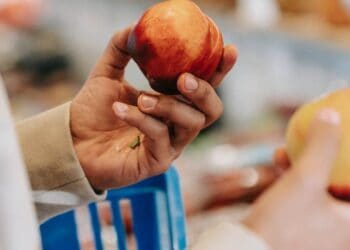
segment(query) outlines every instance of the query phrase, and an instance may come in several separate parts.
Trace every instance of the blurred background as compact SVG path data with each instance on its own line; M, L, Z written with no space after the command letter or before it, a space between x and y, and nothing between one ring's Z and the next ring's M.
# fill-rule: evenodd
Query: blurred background
M239 59L236 66L218 90L225 104L225 112L223 118L202 134L175 164L181 173L183 190L188 222L190 241L197 236L201 229L224 220L238 221L248 210L250 203L278 178L278 172L272 165L272 156L276 146L283 144L284 130L290 116L299 105L333 89L348 86L350 75L350 0L197 0L198 5L215 20L223 32L226 43L234 43L239 49ZM0 5L0 71L3 77L10 97L12 109L16 120L31 116L72 99L83 83L90 69L94 64L114 32L136 21L146 8L160 1L146 0L105 0L101 1L87 0L1 0ZM136 86L143 89L149 88L146 80L132 61L127 70L127 79ZM82 244L86 249L90 249L88 226L89 222L82 208L80 217ZM108 229L111 220L107 206L99 209ZM109 234L107 229L106 244L113 244L113 234Z

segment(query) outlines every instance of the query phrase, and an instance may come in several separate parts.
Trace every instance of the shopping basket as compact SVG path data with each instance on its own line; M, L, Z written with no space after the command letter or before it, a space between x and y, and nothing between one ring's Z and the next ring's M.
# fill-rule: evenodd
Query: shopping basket
M143 181L137 184L123 188L108 191L106 201L110 203L115 231L117 240L117 250L127 250L127 240L125 227L122 218L119 205L121 200L129 200L131 205L132 218L132 226L137 245L137 250L182 250L186 249L186 240L185 217L178 174L175 168L171 167L166 173ZM43 250L78 250L80 247L77 230L77 226L74 211L70 211L49 220L40 226ZM104 250L102 235L101 224L99 218L98 208L96 203L88 204L88 209L91 222L95 247L96 250Z

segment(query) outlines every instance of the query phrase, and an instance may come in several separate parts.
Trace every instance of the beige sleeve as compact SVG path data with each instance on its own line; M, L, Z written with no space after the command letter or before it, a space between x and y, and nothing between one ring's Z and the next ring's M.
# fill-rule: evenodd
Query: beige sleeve
M36 207L40 222L55 215L71 209L80 205L86 204L93 201L104 199L105 194L97 194L90 185L79 163L74 151L70 130L70 102L32 118L23 121L17 124L17 131L24 158L28 171L33 193L33 197Z
M256 234L240 224L224 223L216 227L208 230L201 235L197 241L194 246L190 247L190 250L271 250L271 248L267 245L265 241Z

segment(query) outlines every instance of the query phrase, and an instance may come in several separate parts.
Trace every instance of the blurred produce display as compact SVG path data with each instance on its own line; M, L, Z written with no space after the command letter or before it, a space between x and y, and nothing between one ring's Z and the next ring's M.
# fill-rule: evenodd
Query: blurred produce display
M0 33L0 37L4 37L4 40L11 44L11 46L0 49L0 54L6 60L0 60L0 69L6 85L16 120L48 109L71 99L78 87L70 57L60 42L60 38L54 33L44 28L36 28L25 31L21 31L17 33L7 29Z
M0 3L0 23L4 23L11 26L18 28L26 28L30 27L35 24L35 23L39 17L40 13L42 9L42 4L43 4L41 0L2 0Z
M236 44L239 51L239 60L234 70L224 81L218 92L225 104L225 112L222 119L203 132L199 137L175 163L181 175L186 212L188 216L190 241L198 235L202 229L222 221L237 221L249 209L249 204L278 179L280 172L272 163L274 149L284 143L284 131L289 118L302 103L328 91L349 85L350 73L350 0L194 0L198 5L214 19L222 31L226 42ZM0 8L0 70L9 93L14 114L17 120L33 115L70 100L82 85L90 69L101 53L113 33L135 21L146 8L159 1L153 0L121 0L105 1L83 0L68 1L46 0L1 0ZM101 206L100 211L104 224L104 234L107 249L114 249L115 240L108 206ZM83 207L78 213L83 249L93 249L89 233L89 220ZM137 87L147 90L148 84L135 63L131 62L126 71L126 79ZM127 204L122 209L133 243L131 221ZM243 25L242 17L252 19L249 26Z
M299 14L311 13L316 15L328 22L335 25L350 25L350 0L310 0L306 1L302 0L278 0L280 6L283 11Z
M221 11L225 12L234 10L234 9L237 5L237 0L222 0L218 1L214 0L197 0L193 1L201 5L206 5L212 7L210 8L215 8Z
M316 0L307 0L309 1L301 0L278 0L278 2L280 6L283 11L298 13L312 12L314 8ZM317 2L320 2L324 0L321 0L321 1L317 0Z
M339 25L345 25L349 26L350 24L350 1L348 0L321 0L319 6L319 8L317 8L318 13L328 21L334 24Z

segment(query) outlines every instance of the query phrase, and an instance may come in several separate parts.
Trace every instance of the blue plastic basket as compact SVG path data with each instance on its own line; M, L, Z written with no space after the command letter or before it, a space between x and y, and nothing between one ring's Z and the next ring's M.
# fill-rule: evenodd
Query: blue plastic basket
M119 189L112 190L108 192L106 200L110 203L113 216L113 223L118 241L118 250L127 250L125 226L121 217L119 201L126 199L130 200L133 220L133 231L136 239L138 250L182 250L186 249L186 240L185 217L178 174L173 166L166 173L146 180L134 185ZM76 250L80 249L74 212L73 210L53 218L42 224L40 228L42 239L43 250ZM95 250L104 250L101 234L101 225L99 220L98 211L96 203L93 203L88 206L93 230Z

